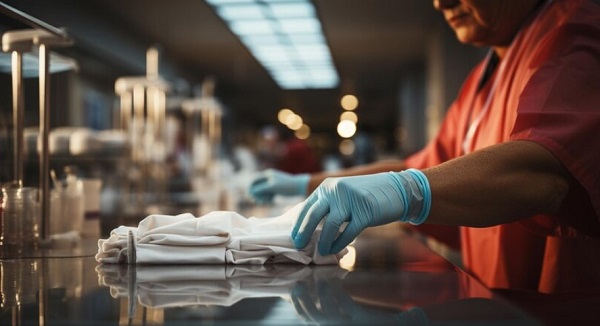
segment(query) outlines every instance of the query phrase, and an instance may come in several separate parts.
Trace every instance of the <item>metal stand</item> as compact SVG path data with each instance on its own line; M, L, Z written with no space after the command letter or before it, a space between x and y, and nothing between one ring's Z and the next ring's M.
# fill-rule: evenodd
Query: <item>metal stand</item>
M39 105L40 117L39 130L42 142L42 149L39 159L40 173L39 177L41 220L41 231L40 238L42 243L49 241L50 217L49 156L49 146L48 142L50 114L49 101L50 82L49 75L49 64L50 54L49 47L56 46L67 46L73 43L64 32L58 34L53 31L36 29L32 30L23 30L6 32L2 38L2 50L6 52L12 52L12 65L14 138L15 147L14 158L14 181L22 187L23 177L23 117L24 105L22 83L22 56L24 52L30 52L35 44L39 49ZM2 5L0 9L6 10L6 6ZM26 18L30 20L31 16Z
M127 185L125 185L125 193L128 197L126 201L126 208L133 209L133 215L143 213L141 210L145 205L146 200L145 196L148 190L152 191L159 201L166 192L166 180L163 163L165 159L164 155L165 139L164 132L166 109L166 94L170 89L170 85L158 76L149 76L147 77L120 77L115 84L115 92L120 98L120 108L121 126L128 135L131 147L130 158L128 165ZM154 187L149 187L147 183L151 181L155 182Z

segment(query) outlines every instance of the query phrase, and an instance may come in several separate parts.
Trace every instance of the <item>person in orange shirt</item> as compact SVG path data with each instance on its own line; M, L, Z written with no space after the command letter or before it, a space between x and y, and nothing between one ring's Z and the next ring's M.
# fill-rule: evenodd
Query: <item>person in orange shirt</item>
M319 224L323 222L319 245L321 255L338 252L346 246L365 228L397 221L418 225L423 223L461 226L461 256L466 269L490 288L537 290L542 293L600 290L600 110L600 6L588 0L433 0L434 8L441 12L461 43L490 47L489 55L472 70L447 114L437 136L422 150L400 162L383 162L343 171L336 175L320 174L293 176L275 174L279 178L257 179L249 191L261 193L277 193L284 185L308 195L291 235L296 248L303 248Z

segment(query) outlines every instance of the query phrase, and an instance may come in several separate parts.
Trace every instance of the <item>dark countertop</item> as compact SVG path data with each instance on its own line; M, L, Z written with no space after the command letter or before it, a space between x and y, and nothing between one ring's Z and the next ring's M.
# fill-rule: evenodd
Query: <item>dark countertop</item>
M43 257L22 259L0 259L1 302L0 325L316 325L328 324L351 325L561 325L586 324L584 320L598 320L599 296L545 296L533 293L493 292L425 246L418 235L404 232L396 225L391 225L384 232L366 231L353 245L349 259L339 266L269 265L190 265L146 266L98 265L93 256L97 250L95 238L85 241L77 248L45 251Z

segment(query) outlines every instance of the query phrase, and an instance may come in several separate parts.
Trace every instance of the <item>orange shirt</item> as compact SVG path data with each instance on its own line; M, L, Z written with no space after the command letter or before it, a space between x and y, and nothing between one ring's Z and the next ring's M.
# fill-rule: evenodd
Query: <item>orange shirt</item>
M485 60L473 69L448 112L437 137L421 151L406 159L407 167L425 168L485 147L510 140L523 139L537 142L555 155L576 179L558 214L533 216L516 222L487 228L461 228L461 236L463 259L466 268L490 288L532 289L543 292L552 292L600 289L600 6L584 0L553 0L542 6L536 15L517 35L505 56L499 63L490 79L480 91L477 85L485 68Z

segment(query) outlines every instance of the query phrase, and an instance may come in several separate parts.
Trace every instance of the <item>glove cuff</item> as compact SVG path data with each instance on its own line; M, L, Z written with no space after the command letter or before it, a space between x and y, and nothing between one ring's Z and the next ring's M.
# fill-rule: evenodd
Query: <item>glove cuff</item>
M399 184L398 187L404 200L404 212L400 219L400 221L409 223L414 225L418 225L425 222L429 214L431 206L431 192L428 180L424 174L420 170L414 169L409 169L398 173L392 172L391 173Z

